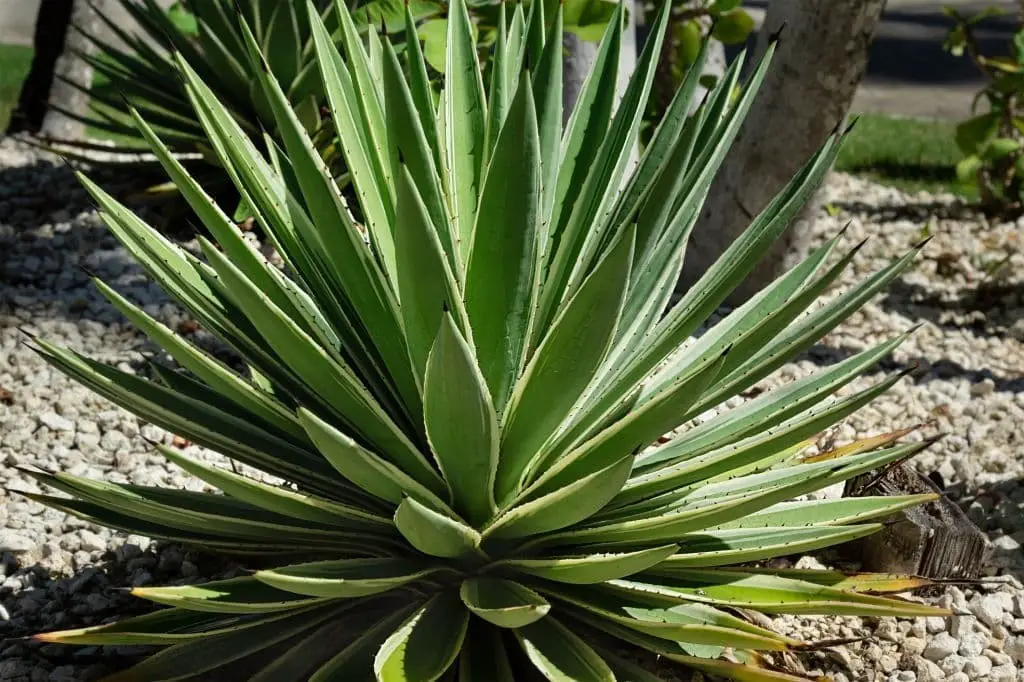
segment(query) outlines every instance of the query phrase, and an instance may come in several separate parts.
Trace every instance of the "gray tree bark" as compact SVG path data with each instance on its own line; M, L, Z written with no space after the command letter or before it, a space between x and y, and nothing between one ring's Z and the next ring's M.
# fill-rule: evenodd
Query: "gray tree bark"
M768 75L730 153L712 187L688 248L681 285L684 289L690 287L748 225L845 118L866 66L868 51L886 0L772 0L758 39L756 55L763 55L772 34L782 31L781 40ZM762 259L757 267L729 300L737 304L757 292L807 252L811 223L820 205L814 200Z

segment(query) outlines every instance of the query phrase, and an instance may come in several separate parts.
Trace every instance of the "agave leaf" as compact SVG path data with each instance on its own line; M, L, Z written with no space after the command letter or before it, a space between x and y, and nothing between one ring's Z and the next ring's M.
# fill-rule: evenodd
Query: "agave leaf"
M395 588L423 578L445 572L447 569L429 566L409 559L386 558L382 559L348 559L312 562L256 571L253 575L254 579L283 591L314 597L347 599L383 593Z
M617 324L625 284L628 280L634 236L628 231L609 251L552 327L524 371L504 419L501 458L498 471L497 496L499 500L507 499L517 492L529 466L545 441L565 417L592 377L607 352Z
M634 71L616 110L606 137L602 142L567 221L562 224L559 247L551 264L540 301L542 315L554 316L556 310L569 299L588 275L601 252L602 244L618 235L608 233L609 219L626 168L630 161L652 84L665 30L670 14L670 2L665 1L656 12L649 37L645 42Z
M202 637L170 647L153 655L131 668L108 677L109 682L147 682L157 679L172 679L204 673L247 657L267 648L313 629L338 613L340 608L336 603L309 607L298 612L290 612L282 616L269 617L243 628L216 635L207 634Z
M864 537L882 529L881 524L864 524L852 526L787 528L764 527L705 531L684 535L679 538L680 552L659 564L655 570L662 570L669 567L710 567L758 561L780 556L804 553Z
M779 332L817 300L820 294L838 277L851 261L860 246L853 249L822 276L814 277L840 238L836 237L818 249L790 271L767 286L688 347L648 382L647 392L652 392L682 367L697 363L730 347L738 351L723 373L724 377L762 347L766 341Z
M490 538L502 539L519 538L538 535L569 526L587 518L603 507L622 486L632 467L633 458L628 454L612 464L559 489L532 500L512 505L492 522L482 533L485 539Z
M281 177L275 174L224 108L217 103L212 93L195 77L186 64L181 64L187 89L215 149L227 168L232 168L232 178L236 185L244 189L249 204L255 206L261 223L275 238L275 243L283 248L289 262L297 264L310 282L319 287L318 301L331 311L334 324L357 365L388 406L398 401L393 380L378 368L379 360L366 350L367 336L372 338L375 321L397 324L394 312L379 271L367 267L370 255L347 215L341 217L345 230L319 230L296 199L284 188ZM339 292L348 295L356 312L360 313L358 324L354 324L348 301L338 301ZM347 285L355 278L361 281L356 290L350 290ZM390 329L391 344L400 339L400 334ZM299 185L293 166L289 161L289 166ZM300 132L299 144L306 139ZM343 267L346 277L340 276Z
M308 682L330 682L334 680L351 680L374 679L374 657L386 640L395 630L419 605L415 604L397 607L364 630L350 643L323 665L309 678ZM277 682L277 678L269 677L265 682Z
M367 635L366 627L370 627L369 633L374 633L374 626L380 627L364 614L353 613L354 609L339 618L334 619L307 634L293 646L286 649L271 662L249 678L249 682L307 682L330 661L338 659L342 654L338 653L339 647L343 647L341 652L358 649L359 640ZM364 651L363 671L369 671L371 654ZM344 679L359 679L353 676Z
M732 528L759 528L768 526L783 527L793 527L814 524L842 525L885 517L901 510L938 499L938 494L924 494L922 495L842 498L838 499L785 502L718 527L723 529Z
M540 153L535 106L532 89L525 79L519 86L507 118L496 141L491 161L483 178L477 221L471 236L464 294L481 371L486 379L497 411L502 412L525 362L526 345L530 332L536 279L541 178L540 173Z
M187 611L245 615L293 610L318 603L323 600L304 597L294 593L279 590L249 577L243 577L192 585L169 587L149 587L135 588L131 591L134 596Z
M432 140L436 145L436 134L431 116L426 127L410 84L404 76L394 49L387 41L384 45L384 75L383 82L389 137L394 141L392 165L396 170L396 184L400 181L397 171L400 165L399 155L408 168L414 184L421 196L438 240L452 272L459 282L462 278L462 264L451 228L443 193L443 187L436 159L436 152L431 145ZM402 210L401 205L396 205L395 214L396 220L402 220ZM401 203L401 195L396 188L396 201ZM397 264L400 278L402 274L402 264ZM411 43L406 52L414 49ZM401 249L398 244L396 235L396 249ZM396 233L400 224L396 223Z
M425 61L419 39L408 40L405 54L410 88L416 111L433 154L435 165L439 170L443 165L441 151L438 142L438 131L435 119L437 112L434 92L431 88ZM405 31L407 36L417 36L416 22L407 4L405 14Z
M259 539L304 542L326 548L349 535L366 539L370 536L352 531L346 532L266 512L243 502L215 494L102 482L61 473L49 474L28 471L30 475L44 483L82 499L125 515L157 523L166 523L199 533L208 532L231 538L255 540Z
M445 164L449 177L447 184L449 199L453 212L453 222L460 255L466 261L472 241L483 174L486 127L486 104L483 85L477 62L476 43L465 0L455 0L450 4L448 14L445 71L445 95L442 112L446 132L444 150Z
M906 335L901 335L779 389L767 392L686 432L685 436L677 438L641 458L642 467L658 462L692 457L728 444L755 432L753 425L758 424L757 430L766 430L818 403L851 381L863 371L890 353L905 340Z
M918 247L867 279L828 305L807 316L798 324L792 326L784 333L778 335L768 343L763 344L758 352L740 367L734 370L716 393L707 397L708 402L714 399L723 400L770 373L782 365L787 355L805 350L887 285L911 265L922 247Z
M93 283L128 319L162 347L180 364L214 389L286 436L301 442L306 440L300 426L292 413L285 407L241 378L219 361L189 344L168 328L155 320L97 278Z
M492 517L496 509L493 492L495 474L498 464L498 425L494 407L472 350L457 330L450 314L442 315L440 328L427 362L424 386L424 418L428 437L439 466L453 493L456 509L474 524L482 524Z
M659 462L655 452L648 459L641 455L637 472L626 485L616 500L616 505L633 505L635 512L645 508L643 504L635 505L637 501L699 481L712 481L721 476L736 476L748 473L747 468L768 468L772 458L789 454L791 448L803 449L812 444L804 440L835 424L876 398L902 378L897 375L865 390L844 398L815 406L768 431L758 433L736 442L725 444L718 448L697 456L679 456Z
M389 149L393 144L389 137L384 114L384 104L379 86L382 74L383 60L382 48L375 29L370 25L368 32L369 51L365 50L356 25L345 4L335 2L334 6L341 30L344 50L352 76L352 80L365 127L365 139L368 144L368 150L376 161L378 170L377 187L385 198L384 207L387 212L394 204L387 199L389 190L393 187L393 170L387 163ZM310 22L313 26L320 16L311 0L308 5ZM337 52L330 46L331 52Z
M310 551L312 543L296 538L276 539L265 537L258 541L239 539L193 530L182 530L172 522L161 524L116 512L103 505L75 499L21 492L22 496L66 513L78 516L91 522L128 532L146 532L148 536L178 543L190 544L230 555L261 556L277 558L293 556ZM369 544L366 537L355 538L349 534L343 537L336 537L326 546L318 546L319 550L342 556L361 556L386 554L386 550L377 543Z
M489 88L487 96L487 119L485 133L485 167L487 164L507 114L513 91L509 79L513 56L510 52L509 39L509 27L505 5L503 3L498 6L497 36L491 59Z
M556 582L574 584L597 584L638 573L657 565L674 554L678 548L677 544L629 552L535 559L506 559L495 563L495 567L506 567L525 574Z
M541 596L522 584L508 580L484 577L478 577L464 580L460 589L460 597L467 608L476 615L486 621L501 628L521 628L545 617L551 609L550 604Z
M376 88L371 87L368 60L344 3L335 3L353 76L343 62L314 6L310 2L309 13L314 49L332 116L338 131L338 138L362 208L367 217L369 230L383 258L386 271L393 283L398 273L394 258L394 246L391 228L394 219L392 194L382 154L388 149L381 105Z
M193 475L235 499L283 516L346 528L355 528L386 533L392 526L390 519L373 514L356 507L262 483L222 469L204 464L166 446L158 445L157 449L169 460Z
M500 630L478 620L471 621L459 660L458 671L458 682L514 682L513 674L501 632Z
M427 487L407 474L400 468L364 448L328 423L304 408L299 408L299 417L311 438L323 455L340 474L373 496L397 505L407 495L416 497L419 501L443 512L450 512L448 506L437 494L444 491L444 483L436 475L428 479L433 487Z
M33 640L49 643L102 646L167 645L202 639L216 634L233 632L275 618L257 619L247 619L239 616L172 608L124 619L107 624L69 630L37 634L33 636Z
M436 228L408 170L404 166L399 170L395 230L396 259L399 268L397 285L402 307L403 322L411 359L418 379L422 382L429 354L441 326L443 312L446 308L454 310L458 328L465 334L469 328L458 285L450 268Z
M615 682L615 677L611 670L601 657L587 644L568 628L553 617L547 617L515 631L516 637L531 662L550 682Z
M917 430L921 426L914 426L883 434L857 440L845 445L815 455L802 458L802 462L811 463L829 460L870 451L891 444Z
M339 261L337 267L350 266L342 280L346 295L359 310L369 333L384 361L407 410L414 417L420 414L419 396L409 361L396 304L386 277L376 265L351 222L345 201L330 175L329 171L300 124L276 81L259 70L262 85L269 95L279 130L298 178L310 216L320 227L341 222L345 229L321 230L321 234L332 235ZM393 245L378 243L385 258L385 268L393 278L394 272L387 264L393 264ZM319 61L322 69L326 69L338 56L332 51ZM249 50L258 56L257 49L250 41ZM378 237L388 231L373 232ZM252 37L248 31L243 31L243 36ZM325 86L329 81L325 72Z
M606 134L612 117L618 74L618 63L624 25L624 11L616 6L600 43L590 71L584 82L565 128L561 146L557 182L553 185L552 212L547 243L542 247L542 263L546 273L561 247L563 226L568 219L575 197L579 195L586 177ZM539 333L554 315L542 314L539 318L541 324L534 328ZM561 291L548 294L552 299Z
M882 594L907 592L934 585L935 581L919 576L877 573L848 573L826 570L781 569L773 570L772 574L784 578L796 579L804 582L825 585L835 589L872 594ZM764 573L765 569L753 567L739 569L745 573L752 574Z
M384 643L376 655L374 663L374 671L379 682L432 682L442 676L456 659L464 641L469 621L469 612L462 608L456 595L449 593L441 593L429 601L394 632Z
M724 647L713 645L702 645L665 639L650 635L598 616L585 610L567 606L566 613L571 613L572 623L584 632L593 631L599 635L610 636L618 640L663 657L673 655L686 655L691 653L699 657L712 659L725 653Z
M550 592L549 596L594 614L602 619L645 634L674 642L684 642L700 645L723 646L745 649L783 651L789 647L785 642L773 637L768 637L710 624L696 622L686 614L663 608L649 608L641 602L631 600L626 593L610 593L576 587L571 588L562 586Z
M217 249L200 237L204 252L232 299L248 316L282 359L292 367L336 414L361 435L385 451L392 451L421 479L428 480L432 472L424 459L395 422L368 393L351 368L330 355L276 306Z
M943 616L947 610L921 604L841 590L821 585L778 576L743 572L739 570L705 569L667 569L657 579L660 593L675 594L687 601L730 607L748 608L771 613L853 615L885 615L909 617L926 616ZM653 589L649 583L645 586Z
M539 477L535 483L539 490L546 490L556 487L573 478L603 465L621 452L636 452L682 421L693 417L697 412L691 408L717 376L728 355L724 353L718 360L709 361L695 367L646 403L590 440L567 454Z
M595 589L600 592L609 594L628 603L634 603L659 611L669 611L673 619L679 622L708 625L734 630L764 638L777 640L780 644L792 647L801 645L799 641L781 635L769 629L761 627L730 613L707 604L681 600L678 595L672 592L666 592L658 587L633 580L612 581Z
M441 514L421 504L414 499L407 497L401 503L395 513L395 523L402 535L413 547L430 556L445 558L461 557L479 551L480 535L473 529L456 520Z
M682 506L673 512L622 521L597 524L586 528L569 530L545 537L542 542L546 545L571 546L598 544L603 547L631 546L640 543L667 542L687 533L718 525L800 494L798 491L810 486L814 489L821 488L831 472L825 471L812 477L808 476L797 482L764 490L760 489L720 499L714 499L701 506L694 507Z
M144 417L147 421L272 474L316 487L330 484L334 477L328 468L322 468L307 451L230 413L193 400L131 374L124 373L51 345L38 338L35 343L46 360L66 374L116 403ZM266 452L288 453L288 459L269 457Z
M619 226L636 214L640 205L656 206L671 202L670 197L658 192L666 183L661 181L686 166L685 159L676 159L674 164L668 161L679 146L689 117L693 98L706 62L707 48L705 43L695 62L690 66L644 151L637 166L618 199L614 216L611 220L612 225ZM658 231L652 230L649 236L641 225L648 224L641 221L638 225L638 239L637 260L645 251L644 247Z
M605 395L617 395L639 382L667 356L696 331L724 299L746 276L764 250L771 244L805 202L831 165L837 150L837 144L833 139L823 147L755 220L753 224L729 247L726 252L660 321L655 329L634 350L628 362L606 382ZM707 150L704 156L722 161L743 117L738 116L730 122L724 138L711 150ZM752 77L742 102L748 107L758 83L763 77L771 56L769 51ZM702 157L693 164L696 169L705 169L709 158ZM697 208L702 193L692 190L689 195ZM701 177L702 186L709 186L714 172Z
M542 2L530 4L528 51L531 55L530 64L537 64L532 83L536 105L539 136L542 199L539 244L541 249L546 248L550 227L549 223L555 201L563 118L563 76L562 61L563 11L561 3L558 4L552 26L542 51L537 49L537 43L544 40L543 34L544 10ZM546 266L543 255L539 253L542 268ZM543 280L537 277L537 289Z

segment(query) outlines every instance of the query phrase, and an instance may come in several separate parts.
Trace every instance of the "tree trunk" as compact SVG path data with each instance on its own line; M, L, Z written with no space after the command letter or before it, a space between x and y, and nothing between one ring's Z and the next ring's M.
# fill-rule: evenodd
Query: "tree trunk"
M868 51L886 0L772 0L758 39L757 56L763 55L772 34L783 31L773 63L732 149L712 187L688 248L681 286L690 287L750 223L845 118L867 63ZM744 301L805 255L811 224L820 205L813 199L729 300L733 304Z
M99 21L89 3L84 0L41 0L34 37L34 54L31 69L22 87L18 103L8 128L8 133L28 132L55 139L74 139L84 135L85 125L50 107L54 105L74 114L82 115L88 112L88 96L68 83L65 79L87 89L91 85L93 70L77 53L92 53L95 46L70 26L77 25L95 36Z

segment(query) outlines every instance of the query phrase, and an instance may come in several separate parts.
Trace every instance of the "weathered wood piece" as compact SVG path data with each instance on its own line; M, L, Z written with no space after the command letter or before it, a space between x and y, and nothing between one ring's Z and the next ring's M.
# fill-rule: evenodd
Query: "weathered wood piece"
M884 530L851 544L848 549L850 555L861 563L864 570L917 575L937 579L974 579L979 577L987 559L989 549L986 537L967 517L958 506L944 496L935 501L894 514ZM933 483L903 463L890 469L880 476L876 471L847 482L845 496L866 494L903 495L941 492Z

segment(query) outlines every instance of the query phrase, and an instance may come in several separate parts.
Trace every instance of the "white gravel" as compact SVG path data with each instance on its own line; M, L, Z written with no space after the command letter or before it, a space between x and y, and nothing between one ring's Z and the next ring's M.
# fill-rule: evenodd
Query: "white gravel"
M814 349L764 383L769 386L788 381L923 321L924 326L875 372L856 383L860 387L897 368L919 366L890 393L826 436L837 443L917 423L929 424L910 438L950 434L916 461L923 473L938 473L950 493L994 542L991 576L1003 576L982 586L951 586L925 600L952 607L959 615L951 619L776 618L775 625L810 640L871 638L807 655L790 662L841 681L932 682L1024 682L1024 593L1018 580L1024 573L1024 456L1019 455L1024 413L1024 258L1017 253L1020 225L993 224L956 206L952 198L907 194L839 174L826 186L832 215L823 215L813 229L822 240L850 223L843 242L850 246L870 236L841 285L851 284L931 233L936 237L913 270ZM126 369L145 372L143 356L157 351L128 326L90 285L83 267L105 279L173 328L187 322L109 237L66 168L11 140L0 143L0 462L0 638L19 637L40 630L93 624L141 607L115 587L205 579L230 571L232 567L177 547L154 547L144 537L125 537L55 512L4 489L40 490L15 467L32 466L136 484L196 487L196 483L153 453L146 439L175 444L212 461L217 459L121 411L52 370L25 345L22 328ZM41 645L17 641L0 644L0 681L32 682L90 680L129 662L138 649ZM818 561L807 556L795 563L803 568ZM1006 257L1006 262L991 276L985 273Z

